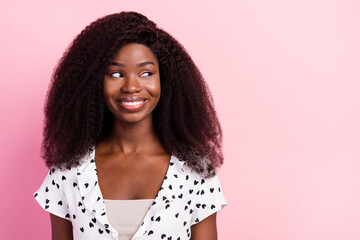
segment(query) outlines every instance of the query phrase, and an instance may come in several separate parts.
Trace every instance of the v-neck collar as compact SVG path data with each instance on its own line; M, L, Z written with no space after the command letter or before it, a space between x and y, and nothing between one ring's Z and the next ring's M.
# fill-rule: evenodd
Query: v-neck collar
M104 227L105 231L109 233L112 232L114 237L118 237L118 232L110 225L106 213L106 209L104 201L98 182L97 171L95 163L95 147L93 147L90 152L85 158L83 163L77 167L77 172L78 184L81 196L85 206L89 211L94 213L96 220ZM157 194L152 205L148 210L141 225L135 234L132 239L135 239L146 234L149 228L152 223L151 218L157 215L162 210L170 207L174 199L183 197L177 193L182 189L185 177L183 166L184 162L179 160L177 157L172 154L169 163L166 174L161 185L160 189Z

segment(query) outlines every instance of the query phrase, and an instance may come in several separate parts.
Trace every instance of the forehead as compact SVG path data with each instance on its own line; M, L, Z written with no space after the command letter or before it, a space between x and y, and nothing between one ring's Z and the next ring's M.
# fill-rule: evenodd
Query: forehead
M123 46L122 46L112 61L124 63L129 63L133 62L136 63L144 61L152 61L157 64L157 59L151 50L151 49L144 45L136 43L129 43Z

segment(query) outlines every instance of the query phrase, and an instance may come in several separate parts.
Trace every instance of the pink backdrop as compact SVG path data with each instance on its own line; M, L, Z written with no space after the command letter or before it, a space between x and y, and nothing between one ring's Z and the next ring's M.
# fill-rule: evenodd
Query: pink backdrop
M53 68L67 46L86 25L100 16L124 10L133 10L141 12L172 34L187 48L209 83L224 130L224 150L226 163L218 173L229 205L218 214L219 239L276 240L351 240L360 239L360 116L359 112L360 104L360 48L359 17L360 6L357 1L331 0L313 0L291 1L284 0L242 1L136 1L64 1L26 0L1 2L0 27L0 63L1 118L0 219L0 239L49 239L50 233L49 215L33 200L32 194L40 185L47 171L39 155L42 126L42 108L49 81Z

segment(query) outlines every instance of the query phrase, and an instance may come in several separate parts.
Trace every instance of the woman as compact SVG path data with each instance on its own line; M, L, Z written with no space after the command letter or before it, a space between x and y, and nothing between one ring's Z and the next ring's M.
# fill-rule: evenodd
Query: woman
M199 71L183 47L172 37L143 15L133 12L122 12L103 17L86 27L75 39L64 55L54 72L45 107L45 123L42 153L50 170L41 187L34 195L39 204L51 214L52 239L184 239L205 240L217 239L216 213L226 205L216 173L216 168L223 164L221 129L210 93Z

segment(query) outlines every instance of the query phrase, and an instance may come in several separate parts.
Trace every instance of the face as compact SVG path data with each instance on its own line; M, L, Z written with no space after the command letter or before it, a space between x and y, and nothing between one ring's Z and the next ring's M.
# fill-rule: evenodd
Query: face
M105 102L107 106L117 120L128 123L135 123L148 120L152 120L152 112L156 106L160 98L161 89L160 84L160 78L159 67L157 59L149 48L143 45L135 43L131 43L123 46L113 60L106 72L103 89Z

